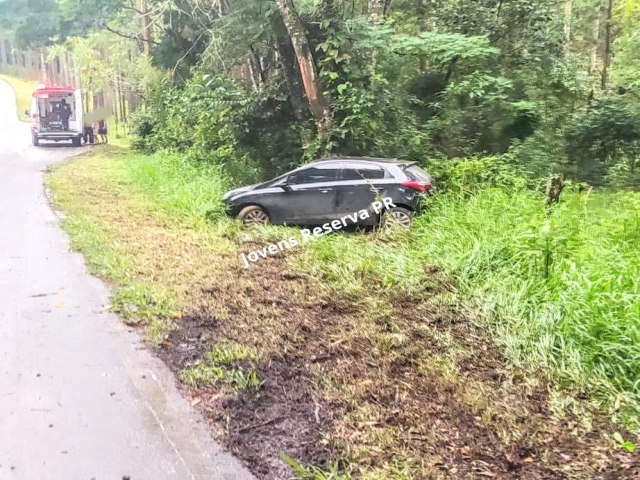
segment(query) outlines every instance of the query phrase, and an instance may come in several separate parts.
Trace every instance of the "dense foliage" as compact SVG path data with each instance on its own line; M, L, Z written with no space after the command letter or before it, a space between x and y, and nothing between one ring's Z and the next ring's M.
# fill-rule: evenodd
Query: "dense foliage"
M534 178L560 174L596 185L637 186L637 134L640 123L638 38L637 29L640 7L638 0L548 0L508 2L501 0L448 0L440 2L421 0L250 0L199 2L192 0L65 0L60 2L23 0L0 3L0 21L12 27L21 46L64 45L75 53L85 82L94 90L113 84L144 99L145 109L134 120L138 146L147 150L169 149L187 153L191 159L225 164L238 182L275 174L305 160L328 154L347 154L398 157L424 162L461 157L506 156L507 165L517 165ZM98 62L85 53L98 49L107 53L109 39L119 45L115 60ZM158 70L168 72L166 80L152 73L140 57L145 55Z
M298 1L295 5L312 51L318 81L330 109L330 127L327 132L304 104L303 81L276 3L245 1L221 4L217 14L191 9L190 22L198 22L209 44L170 85L164 83L137 127L141 146L151 150L169 147L203 161L221 161L229 166L242 166L239 180L278 173L301 161L325 154L346 154L400 157L426 163L430 160L472 156L497 155L536 178L558 173L597 185L637 186L635 168L637 128L640 120L635 83L629 75L635 61L619 65L607 57L609 49L629 59L628 48L635 44L632 18L640 12L633 1L614 4L611 21L617 23L616 36L606 32L607 12L592 2L499 2L395 2L390 8L387 2ZM151 51L159 65L167 61L162 43ZM572 33L596 25L592 39ZM189 118L184 128L175 128L174 118Z

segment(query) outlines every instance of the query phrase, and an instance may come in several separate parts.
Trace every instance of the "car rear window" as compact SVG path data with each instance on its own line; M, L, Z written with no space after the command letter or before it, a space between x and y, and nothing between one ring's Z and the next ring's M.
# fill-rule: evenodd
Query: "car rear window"
M373 165L360 165L356 166L347 166L343 167L340 179L343 180L372 180L385 178L385 170L379 166Z
M412 180L424 181L431 182L431 176L427 173L421 168L416 165L410 165L404 169L404 170L408 177Z

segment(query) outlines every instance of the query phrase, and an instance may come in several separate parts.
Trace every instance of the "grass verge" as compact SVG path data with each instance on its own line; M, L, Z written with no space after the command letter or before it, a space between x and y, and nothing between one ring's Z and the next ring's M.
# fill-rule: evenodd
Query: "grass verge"
M161 356L184 382L222 440L262 478L360 478L370 480L428 478L551 478L559 472L570 478L592 478L603 473L614 478L631 478L639 472L637 458L627 453L636 440L632 434L616 427L582 401L550 383L551 378L565 379L552 359L571 359L567 373L590 367L591 346L580 342L574 351L556 342L574 335L561 323L544 323L538 317L548 304L559 305L572 290L563 286L572 261L586 274L602 275L605 261L569 253L599 247L619 252L627 275L635 275L625 240L633 243L635 224L593 217L589 198L576 195L547 215L535 194L487 191L470 199L449 198L436 204L411 233L331 235L281 257L272 257L245 270L238 254L290 236L292 231L280 227L246 232L222 216L220 197L225 188L224 173L213 167L197 167L174 156L137 156L121 148L105 147L60 166L48 177L56 205L68 214L64 222L75 247L84 252L92 269L113 282L115 307L129 318L147 325ZM633 412L628 399L613 400L613 411ZM626 335L628 304L615 304ZM571 388L581 387L582 377L572 374L565 377ZM594 393L607 400L614 390L612 383ZM545 335L552 335L554 349L543 349ZM603 310L580 310L583 324L590 313ZM612 282L610 293L629 284ZM531 282L531 289L523 291L521 282ZM550 241L561 232L566 241ZM598 226L598 238L587 233ZM588 209L576 217L576 207Z
M16 111L17 117L20 121L27 121L25 115L25 111L30 111L31 105L32 94L38 84L36 82L22 79L4 74L0 74L0 80L6 81L12 88L16 96L17 112Z
M637 252L640 239L640 194L631 192L567 193L558 207L548 208L538 193L525 190L485 189L469 198L449 195L432 202L429 211L418 221L412 234L399 242L373 243L363 236L329 237L310 245L300 259L300 267L320 276L339 290L359 294L374 284L416 294L428 287L430 275L423 265L436 265L453 276L462 294L471 298L479 314L474 317L479 325L489 327L508 358L516 365L539 370L559 381L577 396L588 395L603 404L614 416L620 414L632 429L639 431L640 401L640 257Z

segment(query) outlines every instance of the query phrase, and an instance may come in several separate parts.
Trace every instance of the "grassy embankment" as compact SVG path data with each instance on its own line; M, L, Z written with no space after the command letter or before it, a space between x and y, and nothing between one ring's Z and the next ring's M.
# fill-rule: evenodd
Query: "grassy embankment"
M148 324L151 339L162 346L162 355L199 398L212 398L202 403L230 447L261 472L278 476L279 467L267 458L288 454L306 463L340 460L344 470L369 479L452 476L458 478L513 472L535 478L561 469L577 478L592 478L598 469L627 468L629 461L620 445L633 449L633 436L618 434L580 399L590 399L638 431L638 401L640 286L640 195L631 193L566 193L561 205L546 212L541 196L525 191L486 190L466 199L449 196L435 201L410 234L372 235L352 234L323 237L282 258L272 258L245 271L237 255L292 235L281 227L246 233L221 216L220 197L225 188L219 169L195 168L171 157L149 157L110 147L59 167L48 179L57 205L67 213L64 223L75 247L84 253L92 270L114 282L114 307L130 321Z
M25 115L25 111L30 111L31 105L32 94L37 85L36 82L22 79L4 74L0 74L0 80L4 80L11 86L15 93L17 106L17 116L20 121L28 121L28 119Z

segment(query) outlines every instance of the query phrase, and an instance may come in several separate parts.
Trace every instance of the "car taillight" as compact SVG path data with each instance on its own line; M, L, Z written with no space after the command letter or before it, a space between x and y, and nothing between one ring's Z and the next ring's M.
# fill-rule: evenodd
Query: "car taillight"
M410 180L411 181L406 181L402 183L402 186L404 186L418 191L422 193L423 193L431 188L431 184L430 183L426 181Z

